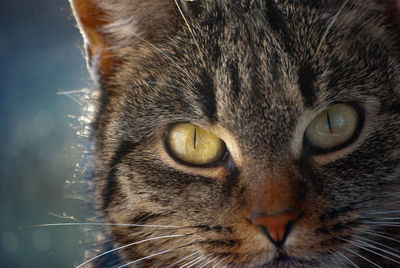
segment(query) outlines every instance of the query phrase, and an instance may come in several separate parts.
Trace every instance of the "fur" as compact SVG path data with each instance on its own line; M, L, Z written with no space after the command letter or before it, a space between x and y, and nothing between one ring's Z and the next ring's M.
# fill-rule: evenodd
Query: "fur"
M89 64L98 82L101 95L92 133L96 144L94 178L99 212L106 222L174 226L179 228L112 226L106 230L116 247L160 236L174 235L178 237L156 239L117 250L122 265L137 260L136 267L165 266L181 261L178 266L190 261L197 265L240 267L331 267L357 265L364 268L373 262L383 267L393 267L399 264L364 249L368 240L391 246L393 253L399 249L399 243L384 237L399 237L399 231L384 224L387 218L399 218L400 204L400 77L399 32L396 22L397 11L387 12L388 2L392 9L398 2L349 1L207 0L198 1L138 0L74 0L75 15L85 36ZM212 167L191 167L173 159L165 145L165 135L172 124L189 122L212 132L225 142L230 155L225 162ZM311 120L334 103L354 103L360 114L359 132L348 146L324 153L314 153L304 141L304 132ZM252 210L278 212L288 206L301 210L301 216L295 223L284 244L278 247L250 220ZM97 24L90 20L90 12L97 15ZM89 2L91 8L81 8Z

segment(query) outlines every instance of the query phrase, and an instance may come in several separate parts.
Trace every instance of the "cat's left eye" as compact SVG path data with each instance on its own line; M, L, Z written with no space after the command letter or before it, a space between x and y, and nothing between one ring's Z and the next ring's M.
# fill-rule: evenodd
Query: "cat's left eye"
M216 162L222 159L225 153L225 145L222 140L210 132L193 124L186 123L184 124L178 124L173 126L168 132L167 141L168 148L175 158L183 162L196 165L208 165Z
M347 144L355 135L360 120L359 115L355 108L352 105L342 103L338 104L334 104L314 118L308 126L305 132L306 141L315 149L326 151L327 150L333 150Z

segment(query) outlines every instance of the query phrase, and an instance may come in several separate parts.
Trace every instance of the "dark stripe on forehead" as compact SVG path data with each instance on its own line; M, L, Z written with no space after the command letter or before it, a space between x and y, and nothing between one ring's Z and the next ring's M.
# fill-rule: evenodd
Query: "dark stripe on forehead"
M238 96L240 89L241 84L240 86L239 74L238 65L237 61L231 61L228 66L228 71L231 84L231 92L235 94L236 98Z
M305 106L309 107L313 106L314 103L316 98L315 93L315 88L314 90L313 84L315 80L315 76L316 76L310 65L306 64L299 68L298 74L298 78L299 88L305 104Z
M102 209L103 211L108 207L114 198L117 188L118 183L117 182L117 173L116 175L118 165L124 157L134 149L138 144L127 141L123 141L119 146L114 155L110 164L109 169L110 170L106 178L105 186L102 190L102 200L103 198Z
M270 0L267 0L266 3L266 18L271 28L271 30L275 32L279 40L280 39L283 43L284 44L280 44L284 47L285 52L291 54L292 50L292 48L291 43L289 39L290 35L289 36L289 31L287 28L282 12L274 1Z
M203 71L200 75L200 83L202 84L196 85L196 87L199 91L201 98L201 102L203 110L203 113L208 117L211 122L216 122L218 118L217 117L217 112L216 101L215 90L213 82L212 77L207 71Z

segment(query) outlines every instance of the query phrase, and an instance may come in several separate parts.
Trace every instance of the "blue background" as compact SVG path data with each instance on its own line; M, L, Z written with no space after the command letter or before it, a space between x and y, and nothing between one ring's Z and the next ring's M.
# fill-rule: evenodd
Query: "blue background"
M67 96L56 93L90 87L90 81L82 54L82 41L71 12L67 0L2 0L0 11L0 165L0 267L72 267L80 262L86 249L92 244L92 228L85 229L76 227L29 227L36 224L66 222L75 222L68 217L74 217L76 221L87 221L91 213L83 195L85 187L80 188L78 183L74 185L65 182L80 182L80 169L75 170L76 164L82 163L81 154L86 145L86 140L76 135L80 126L78 120L72 117L79 116L83 107Z

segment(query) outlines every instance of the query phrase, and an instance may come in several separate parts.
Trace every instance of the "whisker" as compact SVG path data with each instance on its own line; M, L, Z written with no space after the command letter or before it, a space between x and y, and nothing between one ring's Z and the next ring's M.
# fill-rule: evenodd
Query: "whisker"
M195 252L191 254L190 254L179 260L173 263L166 267L166 268L170 268L179 263L195 255L200 254L200 252Z
M134 260L122 265L117 267L118 268L122 268L139 262L153 257L167 253L178 249L193 245L194 244L200 243L201 241L199 242L191 243L181 246L174 248L161 251L144 257Z
M354 236L360 239L365 240L377 245L387 248L396 252L399 252L400 254L400 250L395 249L391 247L378 242L374 241L370 239L355 235ZM396 257L400 258L400 255L398 255L393 253Z
M373 262L367 258L348 248L345 247L344 249L363 259L368 262L376 266L377 267L383 268L377 264ZM350 242L349 240L348 242Z
M364 214L375 215L387 214L400 213L400 210L396 210L392 211L387 211L371 212L366 213Z
M199 266L200 264L201 266L201 262L208 260L206 259L210 257L210 253L209 255L205 256L199 261L196 263L196 267L198 268ZM194 264L191 265L186 268L189 268L193 266Z
M337 252L335 253L342 257L349 263L355 267L359 268L359 266L355 264L347 257L343 254L339 252Z
M338 11L335 15L330 23L327 28L324 34L321 39L317 48L316 55L320 52L319 51L327 36L327 35L332 27L334 23L335 23L339 16L342 11L347 4L348 4L349 0L346 0L342 5Z
M153 257L170 252L176 249L169 249L167 250L166 250L149 255L138 259L127 263L123 265L116 267L118 268L122 268L127 266L141 261L149 258Z
M179 229L187 229L198 228L200 227L192 226L183 226L163 225L155 225L135 224L115 223L111 223L91 222L79 222L77 223L62 223L42 224L29 226L29 228L43 227L60 226L115 226L136 227L141 227L158 228Z
M360 231L371 235L373 235L379 237L380 237L396 242L400 243L400 240L399 240L383 235L376 232L370 231L362 230Z
M150 238L135 242L124 245L105 252L94 257L82 263L75 268L79 268L82 267L85 265L101 257L111 253L115 251L135 245L150 241L160 239L171 238L188 236L192 234L187 234L185 235L173 235L154 237Z
M189 268L205 259L206 258L208 257L206 256L201 256L197 258L196 258L194 262L193 261L182 266L179 267L181 268Z
M392 221L385 222L387 221L380 222L367 221L363 222L363 224L372 225L382 226L393 227L398 227L400 226L400 222L390 222Z
M374 246L368 243L360 241L356 242L351 241L346 239L342 239L340 240L348 242L364 250L372 253L376 255L384 258L396 263L400 264L400 262L393 259L389 257L372 250L365 247L366 246L367 246L374 249L379 250L388 254L394 254L385 250ZM397 257L399 257L398 255Z
M365 242L360 241L358 242L351 243L354 245L358 247L374 254L389 260L398 264L400 264L400 262L389 257L372 250L365 247L369 247L386 253L392 255L393 253L391 254L387 251L383 249L376 247L370 244ZM398 254L397 257L398 258L399 258Z
M354 243L354 245L362 249L372 253L376 255L384 258L394 262L400 264L400 262L397 261L389 257L372 250L367 248L361 245L364 245L359 243ZM379 249L373 246L368 244L369 247L376 249ZM364 244L365 246L365 243Z
M186 25L189 31L192 36L196 46L199 52L199 56L201 57L201 60L203 64L204 69L206 66L204 60L202 57L202 53L203 54L200 48L200 46L196 38L195 37L194 32L193 32L191 27L179 4L177 0L175 0L175 3Z
M336 254L340 256L349 263L355 267L359 268L358 265L357 265L348 258L346 257L347 256L339 252L336 252Z
M385 227L400 227L400 225L396 224L371 224L369 225L373 225Z
M202 268L211 263L215 260L219 258L217 257L219 256L215 257L210 260L206 262L197 268Z
M213 264L212 268L215 268L221 263L229 257L226 257L222 259L214 265Z
M347 266L340 256L334 252L335 251L330 250L329 251L335 259L339 262L345 267L347 267Z
M62 91L55 93L58 95L62 95L67 97L76 102L78 105L83 106L86 104L87 104L87 99L82 97L83 94L87 94L87 95L91 94L92 91L90 89L86 88L81 88L83 89L72 90L66 91Z
M180 266L179 267L179 268L183 268L186 267L186 266L191 264L195 262L199 259L203 257L204 256L200 256L196 258L192 260L191 260L188 262Z

